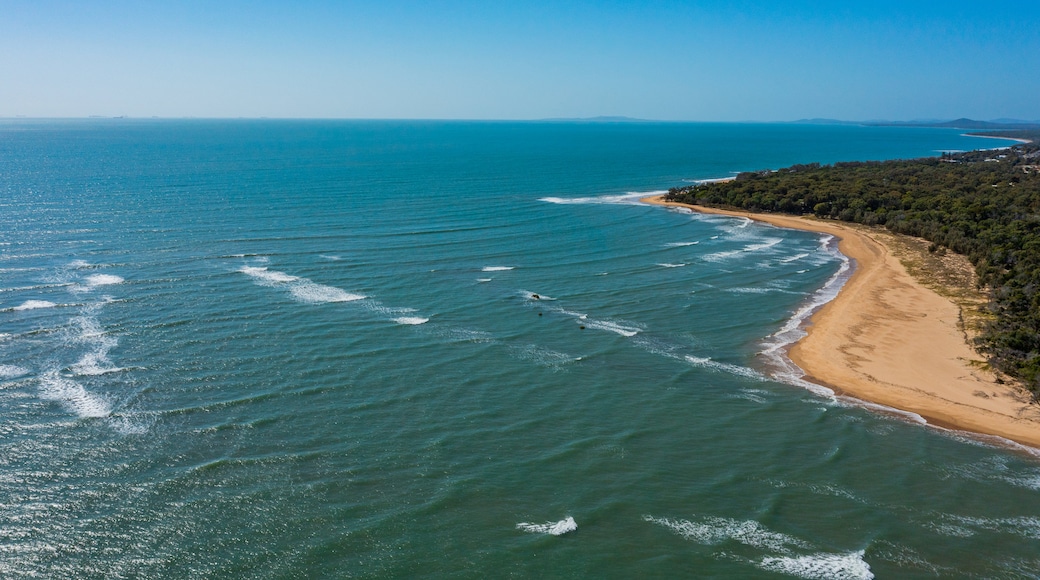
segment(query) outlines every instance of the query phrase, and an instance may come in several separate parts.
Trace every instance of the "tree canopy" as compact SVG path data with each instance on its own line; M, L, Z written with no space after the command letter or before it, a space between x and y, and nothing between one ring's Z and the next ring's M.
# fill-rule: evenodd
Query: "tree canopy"
M976 340L976 347L1000 370L1023 381L1036 399L1040 399L1040 145L1029 143L1008 149L945 154L940 157L880 162L850 162L824 166L816 163L741 174L734 180L671 189L665 198L672 201L761 212L797 214L884 227L893 232L929 239L933 251L946 248L967 256L977 271L979 284L988 290L993 317Z

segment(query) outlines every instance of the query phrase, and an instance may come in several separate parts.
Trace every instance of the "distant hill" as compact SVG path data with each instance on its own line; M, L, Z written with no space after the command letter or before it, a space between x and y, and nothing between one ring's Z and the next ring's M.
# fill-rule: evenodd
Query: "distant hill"
M794 124L805 124L828 125L861 125L864 123L825 118L812 118L810 119L802 119L791 122Z
M1040 123L1036 122L1014 121L1016 122L981 121L964 118L954 120L937 122L875 122L866 124L878 126L903 126L926 127L952 128L974 130L1004 130L1027 129L1040 129Z
M1029 121L1003 118L990 121L981 121L964 118L953 120L924 120L902 121L875 120L859 122L822 118L813 118L811 119L803 119L793 122L803 124L839 125L891 126L912 127L953 128L969 130L1033 130L1040 129L1040 121Z

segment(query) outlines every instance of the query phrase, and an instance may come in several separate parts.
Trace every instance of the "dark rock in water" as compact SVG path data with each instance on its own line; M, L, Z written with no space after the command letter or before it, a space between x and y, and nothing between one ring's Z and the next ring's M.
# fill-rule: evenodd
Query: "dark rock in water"
M584 330L586 328L583 324L582 326L581 324L580 329Z
M532 294L531 298L537 300L541 297L537 294Z

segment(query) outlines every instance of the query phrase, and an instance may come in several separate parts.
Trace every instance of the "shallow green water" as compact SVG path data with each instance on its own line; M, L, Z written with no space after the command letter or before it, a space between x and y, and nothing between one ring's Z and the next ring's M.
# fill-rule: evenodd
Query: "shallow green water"
M834 295L845 264L826 238L727 218L699 216L636 204L639 195L700 179L803 162L910 157L994 145L947 130L776 125L91 120L0 123L0 570L5 577L601 577L1036 578L1040 561L1040 463L1029 453L921 426L913 417L871 411L805 387L779 355L811 307Z

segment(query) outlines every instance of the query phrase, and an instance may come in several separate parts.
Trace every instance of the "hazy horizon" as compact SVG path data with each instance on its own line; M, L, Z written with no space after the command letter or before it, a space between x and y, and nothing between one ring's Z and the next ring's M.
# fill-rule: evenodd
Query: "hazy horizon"
M963 119L998 124L1040 124L1040 120L1020 119L969 119L965 117L934 119L835 119L814 117L798 119L760 120L755 119L714 121L693 119L656 119L601 115L585 117L513 118L433 118L411 117L330 117L274 116L238 117L224 116L171 116L95 115L73 116L37 116L17 115L12 116L0 116L0 120L45 120L65 121L88 120L237 120L334 121L441 122L533 123L571 122L580 123L631 123L724 124L824 124L866 125L905 124L912 126L918 124L925 126L929 124L946 123Z

